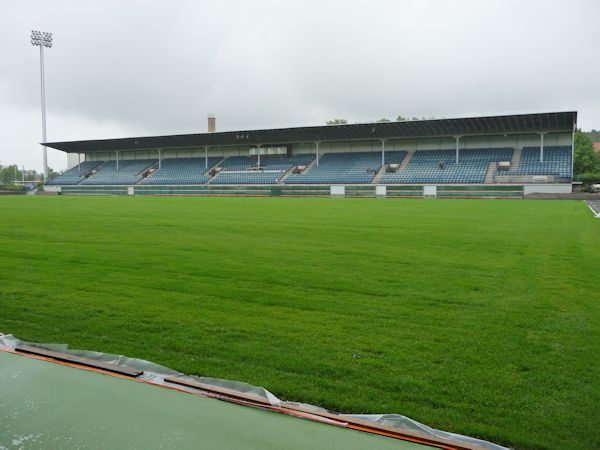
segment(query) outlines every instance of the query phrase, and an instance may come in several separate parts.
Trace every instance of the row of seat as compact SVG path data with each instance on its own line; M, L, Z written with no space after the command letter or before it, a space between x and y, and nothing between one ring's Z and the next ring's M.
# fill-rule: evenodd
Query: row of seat
M84 161L79 165L67 170L49 182L48 184L55 185L76 185L82 182L85 175L103 163L100 161Z
M382 161L382 154L378 152L356 152L354 153L329 153L325 154L320 157L318 166L314 165L310 171L299 174L292 174L285 181L286 184L357 184L370 183L381 167ZM385 164L400 163L405 157L407 152L403 151L391 151L385 153Z
M295 166L302 165L308 165L316 156L312 154L302 154L293 156L279 155L261 155L260 162L260 168L267 170L281 170L286 171ZM232 156L227 158L219 165L225 171L239 171L252 170L258 168L258 156Z
M314 154L295 155L290 157L283 155L263 155L258 168L258 156L234 156L223 159L219 157L197 158L166 159L161 162L159 170L157 160L121 160L117 171L115 161L102 162L86 161L55 178L50 184L63 185L82 184L86 185L179 184L270 184L278 183L293 184L364 184L373 182L376 173L381 169L382 157L380 152L348 152L344 153L327 153L320 156L317 165ZM494 148L490 149L460 149L458 164L455 159L455 150L417 150L402 171L384 173L378 181L383 184L446 183L484 183L490 162L511 161L513 154L512 148ZM555 175L565 178L571 178L571 147L546 147L544 151L544 161L540 162L538 147L526 147L522 150L519 169L500 173L504 175ZM385 164L400 164L408 156L406 151L385 151ZM311 166L302 173L290 174L283 180L286 173L296 166ZM214 166L219 173L211 178L208 172ZM85 179L93 169L98 171ZM144 178L150 168L152 173Z
M157 185L180 184L205 184L209 179L208 170L220 161L222 157L211 157L207 158L189 158L167 159L161 160L160 169L141 181L140 184Z
M386 173L379 182L393 184L420 183L484 183L489 164L493 161L511 161L513 150L509 148L493 148L491 149L465 149L459 151L459 159L456 163L456 150L438 150L416 151L404 171L393 173Z
M572 158L571 147L567 146L553 146L544 148L543 157L543 161L540 160L541 152L539 147L524 147L522 151L518 169L502 172L497 172L498 175L553 175L562 178L572 178Z
M97 173L83 180L80 184L85 185L122 185L137 184L142 178L143 172L157 164L157 160L123 160L118 162L118 171L116 161L109 161L100 166Z
M281 155L261 155L260 164L257 156L233 156L225 159L217 166L222 170L218 174L207 183L212 184L278 184L288 170L298 166L308 166L316 156L312 154L302 154L293 156Z
M276 184L285 173L285 171L279 170L269 170L267 171L224 171L218 174L217 176L210 180L209 184L239 184L243 185L250 184Z

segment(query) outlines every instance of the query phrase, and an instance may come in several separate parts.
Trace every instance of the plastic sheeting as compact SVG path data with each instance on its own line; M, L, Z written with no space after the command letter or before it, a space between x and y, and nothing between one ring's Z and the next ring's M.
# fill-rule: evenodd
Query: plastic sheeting
M131 358L125 356L84 350L70 349L64 344L33 343L20 340L11 335L0 335L0 348L13 350L20 344L86 358L128 368L142 370L144 374L138 379L158 384L164 384L164 379L168 377L177 377L178 379L196 382L212 387L231 390L243 394L250 394L262 398L265 402L277 407L281 406L280 400L266 389L248 384L243 382L206 377L190 376L146 360Z
M65 344L44 344L21 341L13 336L0 334L0 349L12 351L20 344L86 358L132 369L143 370L143 375L138 379L157 384L165 384L165 377L175 377L181 380L195 382L219 389L226 389L244 395L250 395L261 398L267 403L274 407L283 408L287 406L298 407L315 414L323 413L334 414L342 421L354 419L371 423L396 430L401 433L415 434L434 440L441 440L461 446L491 450L508 450L508 448L486 441L466 436L435 429L404 416L396 414L337 414L313 405L282 401L264 388L237 381L219 379L186 375L160 365L147 361L124 356L90 351L70 349Z
M374 422L380 425L400 430L410 431L424 435L434 437L459 444L465 444L477 446L487 449L495 450L502 449L506 450L507 448L489 442L466 436L435 429L402 415L394 414L368 415L352 415L340 414L340 417L345 417Z

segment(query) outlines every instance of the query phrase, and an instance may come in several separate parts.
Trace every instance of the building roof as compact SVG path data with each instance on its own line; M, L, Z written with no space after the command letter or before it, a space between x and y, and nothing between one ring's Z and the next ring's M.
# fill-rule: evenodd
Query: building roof
M185 148L239 146L276 145L295 144L305 142L328 142L401 138L413 138L517 134L541 132L572 132L576 126L577 112L553 112L545 113L442 119L365 123L351 124L235 131L193 134L173 135L46 143L45 146L71 153L83 153L109 151L127 151L166 148Z

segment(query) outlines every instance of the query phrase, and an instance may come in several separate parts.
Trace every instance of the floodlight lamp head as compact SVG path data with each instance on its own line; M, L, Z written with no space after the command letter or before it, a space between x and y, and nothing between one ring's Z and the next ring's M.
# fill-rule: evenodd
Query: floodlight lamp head
M31 35L31 42L33 46L39 46L52 47L52 33L45 32L41 32L37 30L32 30Z

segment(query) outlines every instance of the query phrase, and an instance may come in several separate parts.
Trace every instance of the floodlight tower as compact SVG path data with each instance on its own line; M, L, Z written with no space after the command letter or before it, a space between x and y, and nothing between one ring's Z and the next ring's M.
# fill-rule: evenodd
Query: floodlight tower
M31 33L31 44L34 46L39 46L40 50L40 66L41 88L41 98L42 120L42 144L46 143L46 124L45 101L45 88L44 65L44 47L52 48L52 33L44 32L33 30ZM43 146L43 157L44 177L44 181L48 180L47 148Z

